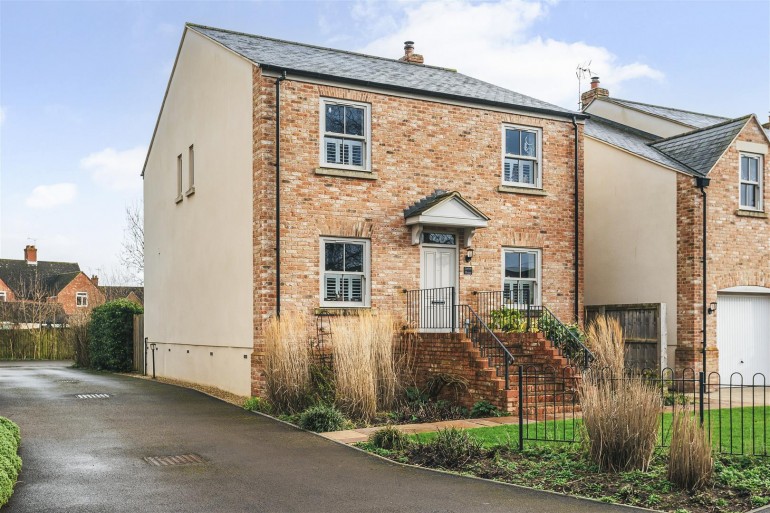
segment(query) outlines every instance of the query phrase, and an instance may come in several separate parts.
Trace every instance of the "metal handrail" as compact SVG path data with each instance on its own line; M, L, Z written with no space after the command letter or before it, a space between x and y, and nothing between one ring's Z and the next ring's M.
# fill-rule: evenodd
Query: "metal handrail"
M572 330L568 327L549 309L543 305L542 307L545 313L546 311L559 327L562 334L566 334L571 340L572 344L578 348L578 352L582 353L583 357L583 367L588 369L589 363L596 358L593 354L581 340L574 334ZM559 349L563 351L560 347Z
M504 369L505 389L509 391L510 387L509 367L514 363L515 359L503 342L500 340L473 308L469 305L458 305L458 308L467 309L470 315L475 321L477 326L484 330L487 335L492 337L496 345L498 350L501 350L504 361ZM467 332L466 334L470 337L475 346L480 343L478 336L478 332L470 330L470 323L467 324L463 323ZM474 340L474 333L476 336L476 340Z

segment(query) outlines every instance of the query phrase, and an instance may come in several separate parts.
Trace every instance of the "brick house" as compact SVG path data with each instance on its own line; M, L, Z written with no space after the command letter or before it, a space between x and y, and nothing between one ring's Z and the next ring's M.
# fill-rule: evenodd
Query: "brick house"
M592 116L585 127L586 205L586 305L606 305L652 303L667 305L660 322L663 333L667 332L668 348L658 355L662 366L702 370L704 322L708 373L719 370L725 383L733 372L741 372L748 383L757 371L770 377L770 222L767 211L770 195L766 186L768 175L768 131L753 114L733 119L613 98L595 77L591 90L583 94L584 111ZM705 298L703 275L704 230L706 261Z
M38 261L36 247L30 244L24 248L24 260L0 259L0 302L16 303L25 302L45 302L60 305L64 315L69 316L81 311L88 311L106 300L98 287L98 279L94 277L90 278L81 271L77 263Z
M213 385L245 395L261 393L263 365L262 322L279 311L304 311L314 324L318 315L349 314L364 310L393 312L421 336L421 353L426 372L450 371L468 376L478 392L501 389L499 375L463 335L454 305L464 305L464 312L482 312L481 297L546 311L566 323L582 319L582 135L585 116L446 69L426 65L408 41L401 59L387 59L188 24L185 29L143 171L145 202L145 335L157 345L157 374ZM560 362L558 354L541 335L523 344L541 361Z

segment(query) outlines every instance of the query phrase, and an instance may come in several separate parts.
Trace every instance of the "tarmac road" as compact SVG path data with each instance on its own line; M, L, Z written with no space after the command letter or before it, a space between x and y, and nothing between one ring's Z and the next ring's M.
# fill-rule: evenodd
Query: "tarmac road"
M11 501L3 510L12 513L73 512L352 512L485 512L543 512L550 513L635 511L627 508L397 465L365 454L188 389L123 376L71 369L68 362L0 362L0 413L21 425L23 470ZM198 454L205 463L179 466L153 466L144 457ZM78 394L109 394L109 398L77 399Z

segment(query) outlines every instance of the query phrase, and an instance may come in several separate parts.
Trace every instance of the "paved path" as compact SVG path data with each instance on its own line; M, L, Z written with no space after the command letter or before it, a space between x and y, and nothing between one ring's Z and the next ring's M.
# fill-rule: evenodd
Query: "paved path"
M16 421L22 428L21 455L24 461L21 479L7 508L8 513L85 512L352 512L608 512L633 511L625 508L397 465L241 409L189 389L121 376L74 370L61 363L0 363L0 414ZM190 454L201 455L204 464L164 467L149 465L144 457ZM77 394L109 394L109 398L77 399Z

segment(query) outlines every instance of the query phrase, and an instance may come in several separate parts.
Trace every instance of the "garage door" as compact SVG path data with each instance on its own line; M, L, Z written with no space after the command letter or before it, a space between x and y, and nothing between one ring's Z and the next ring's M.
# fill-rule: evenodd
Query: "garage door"
M747 294L721 293L718 296L717 321L717 341L719 352L719 368L723 384L729 381L732 373L737 372L743 374L743 384L751 384L753 375L758 372L764 374L770 384L770 294ZM731 382L737 385L741 380L736 375ZM761 384L761 376L756 383Z

